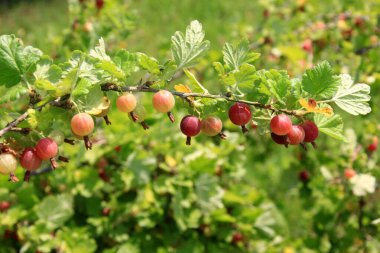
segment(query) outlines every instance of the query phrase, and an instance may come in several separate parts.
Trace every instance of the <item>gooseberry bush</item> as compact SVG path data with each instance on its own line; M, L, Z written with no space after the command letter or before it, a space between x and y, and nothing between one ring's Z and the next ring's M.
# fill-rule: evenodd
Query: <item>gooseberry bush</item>
M146 131L144 136L149 136L149 124L159 124L162 136L155 135L157 142L169 142L165 137L181 131L185 137L176 141L185 145L189 153L198 147L198 154L184 156L184 165L179 165L165 146L153 161L149 157L153 152L145 151L154 146L155 139L143 145L141 157L128 147L110 147L112 159L104 158L96 162L99 172L81 172L79 168L87 163L77 164L74 180L78 185L75 189L82 198L89 198L91 190L102 196L97 181L105 184L112 182L105 191L114 194L114 187L125 188L126 194L115 194L107 202L112 209L107 206L95 206L101 209L101 218L91 218L87 221L94 227L94 235L110 234L103 243L109 245L129 241L121 232L128 230L128 234L141 235L142 240L133 242L142 248L157 244L162 239L154 235L155 229L170 235L167 244L183 250L198 248L198 252L248 252L254 248L247 238L254 236L260 239L260 233L270 237L274 232L264 217L275 216L275 208L264 204L262 193L237 185L231 185L228 192L217 184L215 177L227 182L222 173L231 173L231 178L242 178L240 161L245 157L239 146L251 143L237 143L237 135L250 135L251 128L266 141L271 141L290 148L281 151L308 150L300 159L312 152L316 153L318 139L321 135L345 142L341 112L353 116L369 114L370 87L363 83L355 83L348 74L335 73L329 63L324 61L306 70L302 76L292 77L286 70L268 69L257 69L255 63L260 60L260 55L250 49L250 44L245 40L234 43L226 43L223 49L223 61L209 63L219 78L214 80L202 80L194 70L198 63L210 47L200 23L193 20L184 33L176 32L171 39L171 58L161 62L141 52L130 52L123 48L110 53L106 49L105 41L100 39L97 46L88 51L73 51L70 58L63 62L53 61L40 50L23 44L19 39L11 35L0 36L0 84L8 89L0 99L1 104L8 105L1 110L2 118L0 166L1 173L17 181L15 174L18 162L25 171L24 180L34 180L42 184L36 176L56 168L64 170L69 158L79 156L87 157L88 152L97 152L96 147L102 144L101 135L107 141L107 129L115 125L123 125L119 136L127 135L131 143L140 132L128 128L127 122L142 126ZM227 141L226 150L218 150L219 154L236 159L238 170L227 162L215 164L207 150L195 144L204 140L200 135L212 138L215 143ZM41 220L48 215L44 208L50 201L69 217L72 211L68 210L73 201L68 195L62 194L55 198L51 197L37 206L37 216ZM38 228L49 238L68 218L54 218L45 224L42 220ZM313 175L304 169L298 176L306 190ZM172 233L177 229L188 232L187 241L177 245L178 235ZM69 229L62 229L55 236L57 240L74 237ZM132 172L119 173L120 162L136 169L137 178ZM114 106L126 118L121 122L115 122L112 117ZM84 241L90 241L85 230L76 230L74 234ZM147 171L154 171L157 165L158 171L152 172L152 176L158 183L153 187L147 178ZM117 153L131 152L128 161L118 161ZM183 175L183 167L191 167L193 182ZM71 145L80 146L79 155L68 151ZM20 229L24 235L33 234L26 225ZM360 181L364 178L352 176L352 171L344 177ZM124 248L128 251L137 251L127 242ZM374 140L367 150L376 150L377 144ZM89 185L81 183L81 178L91 178ZM207 243L209 237L224 243ZM158 219L169 226L162 227L153 219ZM244 224L254 222L255 231ZM208 157L210 161L202 162L198 156ZM64 183L65 178L58 176L54 179ZM95 251L90 242L87 251ZM86 208L91 209L91 201L86 202ZM43 246L50 250L48 242L44 241ZM241 192L248 196L239 196L233 192ZM200 209L189 209L194 204ZM109 174L114 174L116 179L111 179ZM154 122L148 117L159 118ZM112 214L115 210L120 211L117 215ZM163 120L162 114L170 118ZM131 186L139 189L138 194ZM110 217L110 223L103 217ZM88 159L88 164L96 163ZM49 182L56 185L60 182ZM164 174L170 175L168 180Z

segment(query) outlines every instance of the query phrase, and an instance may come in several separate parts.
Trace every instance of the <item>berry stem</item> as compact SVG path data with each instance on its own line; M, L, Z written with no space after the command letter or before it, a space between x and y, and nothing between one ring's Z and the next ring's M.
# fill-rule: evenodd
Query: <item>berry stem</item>
M133 121L136 122L138 119L137 115L132 111L131 113L130 111L130 115Z
M24 175L24 182L29 182L30 180L31 172L30 171L26 171Z
M70 144L71 145L75 145L75 140L70 139L66 139L65 137L64 142Z
M104 121L105 121L106 125L111 125L111 121L109 119L107 115L103 117Z
M58 156L58 160L63 162L68 163L69 162L69 158L62 156Z
M55 170L58 166L57 162L56 162L55 158L50 158L50 163L53 170Z
M10 173L10 176L8 181L13 182L14 183L19 181L19 180L14 173Z
M140 122L140 123L144 130L148 130L149 128L149 127L145 121L144 121Z
M245 125L243 125L241 126L242 130L242 133L245 134L249 131L248 130Z
M189 136L187 136L186 141L186 145L191 145L191 137Z
M221 139L225 140L227 137L227 135L222 132L221 132L218 134Z
M92 148L92 142L90 140L88 136L84 136L83 138L85 145L85 146L87 150L91 150Z
M170 112L167 113L167 114L171 122L174 123L175 119L173 114Z

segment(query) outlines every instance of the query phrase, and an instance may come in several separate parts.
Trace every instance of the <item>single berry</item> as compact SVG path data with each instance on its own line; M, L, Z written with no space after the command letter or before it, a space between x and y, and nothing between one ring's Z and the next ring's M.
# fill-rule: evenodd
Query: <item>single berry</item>
M205 135L210 136L215 136L221 133L222 129L222 121L217 117L213 116L209 116L207 117L201 121L201 130Z
M279 114L281 115L277 115L271 119L270 123L270 127L273 133L274 133L277 135L286 135L291 131L292 127L292 123L290 119L287 115L283 114Z
M314 142L317 138L319 134L319 132L318 128L315 123L309 120L307 120L300 126L304 129L305 135L304 142Z
M244 238L243 234L242 234L239 232L235 232L232 237L232 242L235 243L235 244L240 242L244 240Z
M160 92L155 93L152 100L153 106L157 111L162 113L166 113L172 110L175 104L175 101L174 97L171 92L164 90L158 91Z
M10 202L6 201L1 201L0 204L0 212L3 212L9 209L11 206Z
M85 113L77 113L71 120L71 127L72 131L75 135L83 137L88 135L91 134L94 128L94 122L92 118L89 114Z
M25 148L20 158L20 163L23 168L29 171L33 171L37 169L41 166L42 161L41 159L36 153L35 149L31 148Z
M300 172L299 173L298 177L301 182L306 183L309 181L310 177L309 173L307 172L309 171L304 170Z
M44 138L40 140L39 140L37 144L36 143L35 151L36 155L42 160L48 160L56 156L58 152L58 146L56 142L53 139L49 138Z
M308 52L306 53L311 53L313 52L313 48L312 41L311 39L306 39L303 43L302 47L304 51Z
M122 112L126 112L129 113L135 110L137 103L136 97L133 94L127 93L123 95L118 97L116 103L118 110Z
M277 135L273 133L271 133L271 137L274 142L280 145L285 145L283 146L287 147L289 143L288 144L288 139L286 135Z
M111 212L111 209L109 208L103 208L102 211L102 216L109 216Z
M1 154L0 155L0 173L5 175L9 174L14 173L17 168L17 161L15 157L11 154L7 153L3 153Z
M229 112L229 117L232 123L236 125L242 126L242 129L243 133L247 132L247 130L245 126L251 119L251 112L250 107L246 104L240 103L236 103L230 107Z
M201 130L201 122L198 117L193 116L191 115L187 115L182 119L180 124L180 128L183 134L187 136L187 139L186 144L189 145L191 144L191 137L198 135Z
M288 142L291 145L297 145L303 142L305 136L305 132L303 128L301 126L297 125L293 125L289 133L287 134Z
M104 0L95 0L96 7L99 11L100 10L104 7Z
M371 144L369 145L368 145L367 149L369 152L373 152L377 150L378 144L378 137L376 136L374 136Z
M354 169L350 168L346 168L344 172L344 177L348 180L352 178L356 175L356 171Z

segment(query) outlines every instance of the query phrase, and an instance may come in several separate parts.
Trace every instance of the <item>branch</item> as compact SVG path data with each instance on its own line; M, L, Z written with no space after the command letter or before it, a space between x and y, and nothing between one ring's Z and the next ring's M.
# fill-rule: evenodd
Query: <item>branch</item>
M189 102L193 101L189 98L196 98L194 97L202 98L221 99L232 102L237 102L247 104L259 108L269 110L273 112L281 112L290 115L300 117L306 114L308 112L300 110L296 110L278 109L269 104L263 104L259 102L254 101L242 100L234 98L228 95L221 94L199 93L188 93L173 91L169 91L174 95L179 97ZM102 85L102 90L105 91L133 92L148 92L155 93L161 90L159 89L152 88L144 84L140 86L118 86L114 84L109 83Z
M0 130L0 137L2 137L5 133L9 131L27 118L29 114L27 110L26 112L25 112L13 121L10 123L4 128Z

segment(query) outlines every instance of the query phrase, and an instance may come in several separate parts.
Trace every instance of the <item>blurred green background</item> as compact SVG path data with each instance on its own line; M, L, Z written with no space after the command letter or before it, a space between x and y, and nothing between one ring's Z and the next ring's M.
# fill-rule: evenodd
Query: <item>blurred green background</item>
M217 89L217 75L211 65L222 58L221 51L224 43L248 38L253 50L263 54L255 67L287 69L292 76L300 76L306 68L323 60L329 61L337 73L349 73L359 82L371 84L372 113L353 120L351 115L344 115L347 144L322 135L318 140L319 149L307 151L295 148L286 149L272 143L267 132L251 129L247 137L243 136L224 118L228 141L222 141L199 136L191 147L185 146L183 137L176 126L170 126L147 105L150 129L147 133L114 110L109 114L113 124L98 135L107 141L89 153L79 147L63 149L72 161L62 169L33 178L31 183L9 185L6 178L0 178L0 201L11 204L0 215L0 252L155 252L159 253L170 252L192 253L209 252L379 252L380 191L361 197L355 196L351 190L352 185L344 177L344 169L352 167L359 173L373 175L379 183L378 151L368 152L367 147L379 133L379 95L380 77L379 24L380 2L376 0L309 0L287 1L283 0L257 1L187 0L177 1L163 0L105 1L104 9L96 10L95 1L62 0L36 1L2 1L0 8L0 34L15 34L27 44L39 48L58 61L64 61L73 49L88 50L96 44L101 35L106 41L110 55L116 49L122 47L130 51L141 51L162 61L170 56L170 36L177 30L182 30L195 18L203 24L207 39L211 41L211 50L195 68L198 78L211 89ZM313 54L303 48L306 40L312 40ZM299 173L307 171L309 179L304 182L299 179ZM149 105L150 95L144 95L143 100ZM184 114L178 107L177 118Z

